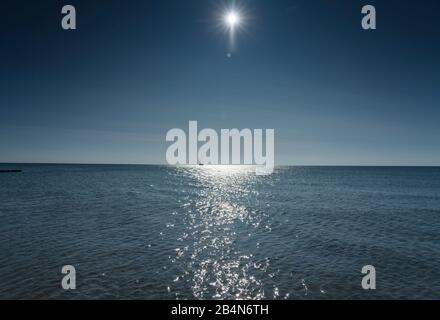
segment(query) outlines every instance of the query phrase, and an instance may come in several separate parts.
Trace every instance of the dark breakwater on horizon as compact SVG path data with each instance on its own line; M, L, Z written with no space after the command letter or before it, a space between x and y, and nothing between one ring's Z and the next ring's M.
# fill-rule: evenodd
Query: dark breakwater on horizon
M440 299L440 168L282 167L270 176L256 176L251 168L201 167L174 168L157 166L19 165L24 174L0 175L0 299L325 299ZM66 292L61 287L61 268L65 265L75 265L77 273L77 291ZM366 265L374 265L377 269L377 291L363 291L361 268Z

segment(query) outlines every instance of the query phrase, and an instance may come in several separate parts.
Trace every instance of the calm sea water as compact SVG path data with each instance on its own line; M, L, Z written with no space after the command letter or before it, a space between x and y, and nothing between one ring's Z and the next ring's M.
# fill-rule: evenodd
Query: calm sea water
M0 174L0 299L330 299L440 299L440 168L285 167L266 177L256 176L250 168L204 167L175 168L155 166L0 165L0 169L13 168L23 169L24 173ZM61 289L61 268L65 265L75 265L77 273L77 290L68 292ZM366 265L374 265L377 270L377 291L363 291L361 268Z

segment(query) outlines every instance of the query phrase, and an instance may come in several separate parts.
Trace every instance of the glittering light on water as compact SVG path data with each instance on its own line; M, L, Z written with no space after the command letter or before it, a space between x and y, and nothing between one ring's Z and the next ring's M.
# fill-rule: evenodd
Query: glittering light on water
M256 185L261 177L255 176L255 166L193 166L179 168L179 174L184 175L190 179L194 188L192 194L187 195L186 199L182 205L185 214L184 218L186 229L180 238L188 245L185 249L177 248L173 261L184 266L184 273L176 276L179 280L186 278L191 284L193 296L198 299L265 299L263 279L270 264L270 260L258 261L254 255L250 253L250 248L256 248L257 242L247 247L237 247L237 243L250 240L250 235L259 230L263 232L269 232L263 224L266 215L248 204L250 194L253 194Z

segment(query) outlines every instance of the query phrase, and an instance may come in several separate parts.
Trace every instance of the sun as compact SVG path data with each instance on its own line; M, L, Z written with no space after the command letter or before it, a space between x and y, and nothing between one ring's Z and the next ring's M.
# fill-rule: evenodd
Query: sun
M236 51L236 43L239 35L247 31L248 24L250 19L249 16L249 11L246 5L241 2L223 0L219 5L215 11L218 11L219 13L216 19L218 29L224 33L224 34L229 36L229 45L227 57L231 59L232 53Z
M225 16L225 21L227 25L230 29L234 29L237 25L239 25L241 18L239 13L235 11L229 11Z

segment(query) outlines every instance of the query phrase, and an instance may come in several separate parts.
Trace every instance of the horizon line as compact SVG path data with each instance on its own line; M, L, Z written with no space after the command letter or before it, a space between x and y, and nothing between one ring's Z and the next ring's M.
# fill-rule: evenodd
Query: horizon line
M83 163L53 162L0 162L0 165L87 165L116 166L152 166L175 167L193 167L199 165L172 165L166 164L144 163L145 164L139 163L89 163L85 162ZM440 165L377 165L355 164L280 164L275 166L275 168L284 167L385 167L418 168L435 168L440 167ZM243 165L205 165L208 166L236 166L234 167L243 166L259 166L257 165Z

